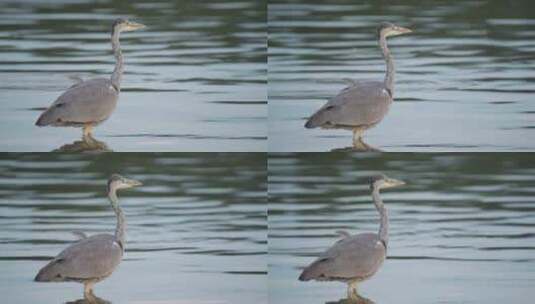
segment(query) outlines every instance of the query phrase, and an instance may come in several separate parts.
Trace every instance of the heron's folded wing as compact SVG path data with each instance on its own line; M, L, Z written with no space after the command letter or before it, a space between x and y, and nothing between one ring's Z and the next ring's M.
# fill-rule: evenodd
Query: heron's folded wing
M328 120L333 124L345 126L352 126L369 125L377 123L382 119L387 112L392 101L390 94L385 88L383 82L377 82L372 81L368 82L357 82L341 91L338 95L329 100L318 112L323 111L326 115L330 116Z
M110 80L106 79L91 79L78 84L70 88L61 95L50 107L48 111L59 111L55 116L60 117L62 121L83 123L88 122L96 122L101 121L107 118L115 108L118 95L118 93L112 85Z
M78 279L100 278L109 275L116 267L120 263L122 256L122 250L121 245L117 243L112 235L101 234L92 236L81 240L62 251L55 259L56 263L55 269L63 278Z
M378 239L377 235L373 233L365 233L341 239L337 242L317 259L325 262L324 271L324 276L340 279L344 279L366 278L374 274L381 265L384 260L386 252L382 244Z

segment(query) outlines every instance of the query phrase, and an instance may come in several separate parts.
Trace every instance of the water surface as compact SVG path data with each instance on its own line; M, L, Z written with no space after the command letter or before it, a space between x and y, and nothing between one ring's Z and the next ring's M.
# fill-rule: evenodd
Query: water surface
M369 155L361 157L347 154L331 153L327 155L309 154L271 155L269 159L269 296L272 303L320 303L335 302L345 297L346 285L338 282L301 282L297 280L301 270L338 239L334 231L345 230L354 233L379 231L378 215L371 200L368 177L380 172L407 182L407 186L382 191L382 196L390 216L390 237L387 259L377 274L359 286L362 295L378 303L408 303L412 304L447 303L532 303L535 295L535 190L535 162L530 154L399 154Z
M3 303L63 303L80 299L83 291L81 283L37 283L32 281L39 269L64 248L76 240L71 231L79 230L91 235L99 233L113 233L116 220L105 194L106 181L109 175L116 172L143 182L144 186L119 192L119 197L127 222L127 243L123 261L111 276L95 286L95 295L113 303L267 303L267 240L265 155L219 154L149 154L148 153L91 157L34 154L0 155L0 277L0 291Z
M267 134L266 65L266 5L261 1L131 1L122 4L115 1L27 1L9 0L0 2L0 131L1 151L50 151L80 139L81 130L72 128L39 128L33 125L40 113L75 81L70 78L79 77L86 79L110 76L115 62L111 52L110 37L111 24L115 18L124 17L143 23L148 27L140 31L123 33L121 39L126 67L118 106L110 119L96 129L94 137L107 144L107 148L116 151L265 151Z
M413 29L413 34L388 39L397 69L394 97L395 101L385 119L376 128L369 131L365 140L369 145L387 151L506 151L535 150L535 105L533 98L535 91L535 6L533 1L395 1L359 1L275 0L269 4L269 151L327 151L351 146L351 132L340 130L308 130L303 127L305 120L331 97L347 86L342 79L383 79L385 67L376 39L376 26L383 21L389 21Z

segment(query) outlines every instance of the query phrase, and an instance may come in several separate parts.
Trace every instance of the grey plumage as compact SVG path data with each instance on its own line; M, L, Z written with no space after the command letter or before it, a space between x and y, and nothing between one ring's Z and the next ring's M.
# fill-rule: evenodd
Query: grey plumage
M57 282L70 281L83 282L87 280L99 281L109 276L119 264L122 258L123 252L123 248L113 235L105 234L98 234L81 240L66 248L48 264L40 270L35 279L36 281L47 282Z
M340 92L339 94L330 100L314 114L309 119L304 127L311 128L319 127L324 128L339 128L352 130L356 128L369 128L379 123L387 112L392 101L389 91L385 87L383 82L377 81L360 81L354 83Z
M126 227L124 215L118 203L118 199L116 193L117 190L140 186L140 182L115 174L110 177L108 184L108 197L117 217L117 223L114 235L108 234L100 234L88 237L83 233L76 233L81 239L65 249L39 271L34 280L40 282L59 282L72 281L84 283L84 296L92 299L92 286L112 274L121 261L124 251L126 241L125 234Z
M321 281L340 281L348 283L348 298L353 298L358 297L356 290L356 284L369 278L375 274L381 266L385 260L388 246L388 216L387 211L379 195L379 190L399 186L405 183L382 175L371 179L370 184L374 203L380 215L380 225L378 233L364 233L352 235L344 231L336 231L342 238L322 254L313 262L302 271L299 280L304 281L314 280Z
M110 79L96 78L79 83L72 86L57 99L39 118L35 124L39 126L70 126L81 127L87 124L95 126L99 124L108 118L116 107L119 93L113 86Z
M378 124L388 112L389 108L393 101L394 85L394 65L392 57L386 43L386 37L412 32L408 29L399 27L389 23L382 23L378 28L378 39L387 68L384 81L353 81L349 82L349 86L343 90L337 95L331 99L308 119L304 126L307 128L337 128L353 130L354 134L353 140L355 145L360 140L364 131Z
M324 281L338 281L349 282L354 280L361 281L365 280L375 274L382 264L386 256L386 249L376 233L364 233L347 237L338 241L303 271L299 279L303 281L313 280ZM354 262L359 260L359 264Z
M97 125L108 119L116 107L119 94L122 75L124 69L123 64L123 58L119 41L119 36L122 31L131 31L144 28L144 25L123 19L118 19L113 23L111 36L112 48L116 61L115 68L110 79L98 78L84 81L80 79L76 84L72 86L65 92L47 109L41 114L35 124L38 126L64 126L83 127L84 137L90 136L92 127Z

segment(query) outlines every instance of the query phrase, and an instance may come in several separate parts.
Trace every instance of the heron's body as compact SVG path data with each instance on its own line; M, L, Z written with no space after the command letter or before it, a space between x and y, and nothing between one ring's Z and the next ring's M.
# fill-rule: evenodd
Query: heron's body
M382 53L386 63L386 74L383 81L351 81L350 86L341 91L339 94L332 98L308 119L305 125L306 128L337 128L353 130L354 134L353 140L355 145L360 141L364 131L378 124L384 117L387 113L393 101L394 85L394 77L395 71L393 59L387 46L386 37L410 32L410 30L393 25L389 23L382 23L378 30L378 38Z
M99 234L88 237L83 232L74 232L79 238L79 240L65 249L39 271L35 278L35 281L42 282L66 282L70 281L79 282L84 284L84 296L92 298L92 288L94 284L110 276L122 260L126 241L126 227L124 214L119 206L116 191L120 189L133 187L141 185L141 183L113 174L108 183L108 197L117 217L117 222L115 234Z
M302 272L301 280L314 279L320 281L335 281L350 282L355 281L360 282L365 280L375 274L382 264L386 257L386 249L384 244L376 233L364 233L346 237L338 241ZM358 260L360 263L353 263Z
M380 225L378 233L364 233L352 235L344 231L338 233L343 237L339 240L302 271L299 280L304 281L314 280L321 281L339 281L348 283L348 297L353 298L358 297L356 290L356 284L368 279L376 273L382 265L386 258L388 243L388 216L387 211L379 195L379 189L398 186L404 184L403 182L382 176L374 178L371 185L373 201L380 216Z
M66 126L82 127L86 125L96 126L107 119L115 109L119 95L119 91L112 83L110 79L100 78L95 78L78 83L72 86L65 92L42 114L37 122L37 125Z
M118 19L113 23L111 36L112 48L116 61L115 68L110 79L98 78L79 82L72 86L65 92L47 109L42 113L36 122L36 126L61 126L84 127L84 137L89 136L93 127L108 119L116 107L120 91L121 80L124 68L123 65L123 58L119 41L119 36L122 31L133 31L144 27L143 25L122 19Z
M42 268L36 278L37 281L46 281L57 282L72 281L84 283L87 281L98 282L109 276L116 268L122 259L124 250L122 244L116 239L114 235L106 234L98 234L78 241L65 249L50 262L46 266Z
M355 81L328 102L314 114L307 122L306 127L337 128L352 130L358 128L364 130L368 129L379 123L387 112L392 102L392 98L389 89L385 87L384 83L379 81Z

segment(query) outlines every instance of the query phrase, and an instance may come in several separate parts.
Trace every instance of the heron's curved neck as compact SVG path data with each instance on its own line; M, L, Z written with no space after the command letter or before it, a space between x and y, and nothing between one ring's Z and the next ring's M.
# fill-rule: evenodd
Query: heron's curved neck
M381 34L379 40L379 44L381 48L383 56L386 62L386 73L384 81L384 83L387 88L390 92L391 96L393 94L394 86L394 77L395 71L393 59L391 55L387 45L386 38L383 34Z
M117 222L116 226L115 235L116 240L120 241L122 246L124 246L125 245L126 223L124 215L122 210L119 206L117 197L116 190L114 187L110 187L108 191L108 197L112 206L117 217Z
M116 90L120 91L120 85L123 72L123 58L122 54L119 40L120 32L114 29L112 32L111 43L112 41L112 48L116 60L116 64L113 72L111 78L112 85L116 88Z
M380 215L380 216L379 239L384 242L385 245L389 244L388 243L388 214L386 209L380 197L379 190L375 186L372 191L372 195L374 203Z

